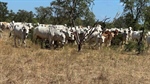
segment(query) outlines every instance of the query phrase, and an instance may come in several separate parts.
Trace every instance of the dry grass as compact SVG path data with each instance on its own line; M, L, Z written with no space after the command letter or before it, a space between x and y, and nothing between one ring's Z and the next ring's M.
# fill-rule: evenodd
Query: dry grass
M76 46L70 47L72 46L65 46L64 49L52 50L40 49L40 47L31 43L29 40L28 43L30 47L24 48L23 47L15 48L13 46L13 40L12 38L8 38L8 32L4 32L3 37L0 41L0 84L150 84L150 56L147 54L139 56L135 55L131 51L131 53L122 52L120 49L115 50L107 48L102 48L99 50L95 50L87 49L85 46L81 52L77 52L76 47Z

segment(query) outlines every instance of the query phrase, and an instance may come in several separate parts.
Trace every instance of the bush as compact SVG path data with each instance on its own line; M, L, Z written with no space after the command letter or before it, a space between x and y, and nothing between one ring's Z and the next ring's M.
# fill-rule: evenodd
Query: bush
M120 33L114 37L111 42L111 45L114 46L118 46L123 45L123 40L124 40L123 36L124 38L123 34Z
M146 51L146 45L145 47L143 40L139 45L138 43L137 50L135 51L139 52L137 54L143 53L144 51L145 49Z
M125 49L125 51L132 51L136 49L137 47L137 42L135 41L129 41L127 45L126 43L124 47Z
M125 52L126 50L127 52L135 50L136 52L140 53L144 51L146 49L143 41L142 41L139 45L137 41L129 41L127 45L126 43L124 47L125 48Z

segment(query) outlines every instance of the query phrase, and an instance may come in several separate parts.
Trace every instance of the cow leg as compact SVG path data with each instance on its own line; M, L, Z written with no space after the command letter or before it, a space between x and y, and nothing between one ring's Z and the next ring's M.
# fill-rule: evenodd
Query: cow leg
M101 44L101 39L99 39L98 44L98 49L100 50L102 43Z
M44 48L43 45L43 40L42 38L40 44L41 42L41 48L43 49Z
M17 47L16 42L16 36L14 36L14 47Z
M121 48L123 48L124 42L124 40L122 38L121 44Z
M21 46L20 39L17 40L18 43L16 43L20 46Z
M49 48L49 41L47 40L45 40L44 44L46 45L44 46L46 49Z
M0 34L0 38L3 38L2 33L1 31Z
M98 44L98 49L100 47L99 44L99 38L97 38L96 41L95 45L92 47L97 47Z
M37 43L37 38L38 40L37 36L34 41L35 43L36 45Z
M52 36L48 37L49 45L49 49L51 49L52 43L52 37L50 37Z
M58 44L59 45L58 41L54 41L54 49L58 48Z
M79 42L78 47L78 52L82 51L81 50L82 44L83 43Z
M22 40L23 47L24 45L26 48L26 44L25 40Z
M65 42L60 42L60 48L64 48Z
M149 50L149 43L147 43L148 47Z
M108 47L109 44L108 39L105 43L104 41L106 47Z
M111 39L109 42L109 46L111 46Z

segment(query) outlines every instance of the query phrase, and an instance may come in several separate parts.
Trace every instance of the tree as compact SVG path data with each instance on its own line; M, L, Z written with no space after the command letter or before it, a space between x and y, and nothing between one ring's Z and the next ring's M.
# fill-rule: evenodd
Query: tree
M114 21L113 26L119 28L125 27L123 28L128 27L125 22L126 21L124 17L122 16L119 17L119 18Z
M33 12L31 11L29 12L25 10L18 10L18 11L15 16L14 19L15 21L22 22L32 22L32 20L34 16Z
M126 15L124 15L124 21L125 19L124 23L126 24L126 27L131 27L129 26L133 25L133 22L135 26L134 20L135 22L134 17L135 16L130 13L126 13ZM135 30L135 29L134 28L134 30Z
M93 12L87 11L87 12L84 18L84 26L92 26L95 22L95 16Z
M47 7L39 6L41 7L37 7L35 8L36 12L36 17L38 20L38 22L43 24L46 23L51 23L49 22L52 15L52 8L51 7Z
M148 5L149 1L150 0L120 0L121 3L123 3L124 9L124 15L128 17L129 16L133 18L133 21L131 26L133 26L133 29L136 30L136 25L140 22L142 21L143 16L143 12L146 6Z
M144 23L146 29L149 30L150 30L150 6L149 6L145 8L144 13L144 18L143 18L145 22Z
M66 5L64 4L65 2L61 0L57 0L50 3L50 4L53 10L54 24L66 24L63 22L68 22L66 23L70 22L66 19L68 19L68 15L65 14L65 11L63 7L62 6Z
M5 2L0 2L0 21L6 21L8 14L7 3Z
M31 11L29 12L28 13L28 21L27 22L33 23L33 21L35 14Z
M17 15L12 11L14 10L9 10L8 18L7 21L10 22L14 20L15 19L15 15Z
M55 15L59 18L60 17L66 17L66 21L67 19L70 23L72 27L73 25L75 28L76 24L75 22L78 18L82 19L80 18L84 18L88 11L89 13L90 11L89 6L90 8L91 2L92 4L94 0L55 0L57 1L53 1L51 4L51 5L55 12L54 11ZM78 45L78 51L80 51L81 47L82 41L79 36L77 32L76 35L76 41Z
M89 8L91 4L91 2L92 4L94 0L55 0L57 1L53 1L51 4L52 7L56 17L58 18L61 17L67 18L64 20L68 20L66 21L71 23L71 26L75 26L75 22L77 18L81 18L80 19L86 16L87 13L90 13L90 9Z

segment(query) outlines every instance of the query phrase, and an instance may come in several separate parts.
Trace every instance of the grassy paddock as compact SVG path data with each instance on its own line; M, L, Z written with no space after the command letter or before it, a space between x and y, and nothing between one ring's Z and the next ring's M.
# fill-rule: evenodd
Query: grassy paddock
M40 46L31 43L33 42L27 40L28 46L27 48L22 47L14 48L13 45L13 40L12 38L8 38L9 33L4 31L3 36L3 37L0 41L0 84L104 84L137 84L137 83L144 84L149 84L150 82L150 57L149 53L142 55L138 55L138 56L133 52L125 52L120 49L122 48L103 48L103 47L99 49L88 49L87 45L82 47L84 48L80 51L82 52L77 52L77 48L76 45L70 46L72 45L66 46L62 49L53 50L41 49L40 50Z

